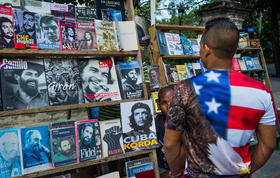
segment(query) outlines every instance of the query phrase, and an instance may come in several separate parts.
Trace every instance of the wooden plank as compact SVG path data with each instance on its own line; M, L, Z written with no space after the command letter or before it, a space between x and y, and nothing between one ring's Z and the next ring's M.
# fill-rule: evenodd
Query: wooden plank
M140 101L144 99L142 98L138 98L140 99L132 99L113 101L100 102L90 103L77 104L67 105L57 106L53 106L38 108L30 109L14 110L4 111L0 112L0 117L7 116L15 115L28 114L44 112L60 111L65 110L73 109L86 108L102 106L106 106L119 104L123 102Z
M260 52L259 53L261 61L261 63L265 71L264 75L265 73L265 77L267 84L267 85L270 91L272 91L271 85L269 77L267 68L263 52L262 48L260 48Z
M158 168L158 164L156 151L154 148L150 154L149 153L150 160L152 160L154 167L155 178L160 178L159 169Z
M39 50L27 49L23 50L11 49L5 48L7 49L1 49L0 52L0 56L32 56L30 57L37 56L35 57L40 56L137 56L138 52L139 51L96 51L76 50L72 50L74 51L68 50Z
M242 72L253 72L264 71L264 69L254 69L250 70L239 70Z
M168 60L173 59L191 59L200 58L200 55L165 55L161 57L163 58L161 59L170 59Z
M260 50L260 48L237 48L237 51L247 51Z
M204 26L197 26L181 25L175 25L161 24L157 24L155 25L156 29L165 30L174 30L189 31L193 31L198 33L202 33L204 30L205 29Z
M139 151L129 152L124 154L108 157L102 158L102 159L86 161L87 162L82 162L74 164L71 164L56 168L49 169L32 173L23 175L21 176L17 176L14 178L24 178L39 177L47 175L55 174L56 173L63 172L79 168L87 167L90 166L103 163L117 160L135 156L146 154L153 153L153 150L142 150L144 151Z

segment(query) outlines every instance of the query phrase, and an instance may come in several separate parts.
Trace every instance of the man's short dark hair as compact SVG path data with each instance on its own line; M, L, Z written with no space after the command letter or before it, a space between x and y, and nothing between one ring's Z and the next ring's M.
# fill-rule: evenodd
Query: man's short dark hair
M121 70L121 72L123 76L127 76L130 71L135 70L138 76L140 72L139 68L133 68L131 69L125 69Z
M165 87L160 89L158 93L158 100L157 98L156 102L160 102L160 96L161 94L169 91L173 91L173 89L174 91L173 86L167 86Z
M56 18L52 16L43 16L40 20L40 25L41 27L43 23L46 24L50 24L52 20L53 21L57 23L55 24L58 24L58 22Z
M9 19L5 17L0 17L0 35L1 37L5 35L1 27L3 23L8 22L12 24L13 25L12 21Z
M238 44L239 38L239 34L238 29L234 23L232 22L227 18L216 18L207 22L205 26L205 30L202 36L201 43L202 41L201 45L205 45L206 44L209 48L213 50L214 54L219 58L232 59L233 56L236 51Z
M137 103L136 103L132 106L131 111L131 115L129 117L130 121L130 125L134 130L138 130L139 128L134 118L134 111L137 109L141 108L146 109L148 115L146 120L145 123L145 129L149 130L149 126L150 127L152 126L152 122L153 118L150 107L147 104L139 102Z
M26 11L24 11L23 14L23 16L28 15L32 16L33 17L34 17L34 13Z

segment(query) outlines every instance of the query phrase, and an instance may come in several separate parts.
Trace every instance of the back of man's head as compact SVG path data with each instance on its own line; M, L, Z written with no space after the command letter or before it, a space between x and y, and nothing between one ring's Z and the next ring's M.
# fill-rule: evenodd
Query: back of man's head
M201 41L201 45L205 45L205 44L211 49L212 49L216 57L223 59L232 59L233 56L236 51L238 45L239 37L239 33L237 28L236 25L227 18L216 18L207 22L205 26L205 30L202 37Z

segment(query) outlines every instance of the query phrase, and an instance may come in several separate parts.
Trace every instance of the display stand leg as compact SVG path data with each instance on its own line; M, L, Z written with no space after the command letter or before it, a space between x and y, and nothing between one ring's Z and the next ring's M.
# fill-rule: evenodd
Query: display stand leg
M155 178L159 178L160 177L158 167L157 157L156 153L156 149L153 149L151 153L149 153L150 160L152 160L154 167Z

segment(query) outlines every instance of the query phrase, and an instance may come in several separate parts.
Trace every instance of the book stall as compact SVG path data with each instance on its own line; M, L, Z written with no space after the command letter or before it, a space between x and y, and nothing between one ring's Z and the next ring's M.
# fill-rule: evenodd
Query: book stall
M0 50L0 80L1 84L0 101L0 115L1 119L0 134L0 147L1 177L56 177L60 176L71 177L136 177L142 174L159 177L157 159L155 150L158 146L154 118L154 108L152 100L148 100L147 90L144 81L142 62L142 54L139 47L138 39L147 42L147 36L138 37L132 0L103 1L97 0L94 8L80 7L69 4L52 3L32 0L3 1L0 6L0 25L1 29ZM138 123L136 112L140 109L145 111L145 122Z

